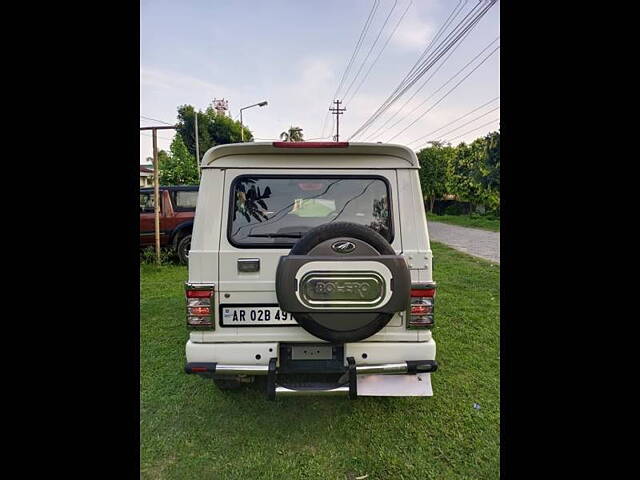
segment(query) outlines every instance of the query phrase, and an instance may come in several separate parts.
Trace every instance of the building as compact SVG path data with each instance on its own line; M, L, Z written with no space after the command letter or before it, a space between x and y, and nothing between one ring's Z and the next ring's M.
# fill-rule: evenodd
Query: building
M146 187L153 186L153 169L141 164L140 167L140 188Z

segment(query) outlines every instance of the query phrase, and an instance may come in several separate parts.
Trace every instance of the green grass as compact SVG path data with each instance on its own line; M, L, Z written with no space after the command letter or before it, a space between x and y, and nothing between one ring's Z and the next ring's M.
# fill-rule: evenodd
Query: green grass
M185 341L183 283L187 276L186 267L141 265L141 477L147 479L350 479L367 474L369 479L497 479L499 473L499 266L463 254L433 242L435 279L438 283L435 336L438 347L437 359L441 368L431 377L435 396L427 398L399 398L365 397L352 401L342 398L289 398L270 403L255 385L237 392L221 392L209 381L183 373Z
M467 215L436 215L431 213L427 213L427 219L436 222L441 222L466 227L475 228L499 232L500 230L500 219L490 218L478 215L471 216Z

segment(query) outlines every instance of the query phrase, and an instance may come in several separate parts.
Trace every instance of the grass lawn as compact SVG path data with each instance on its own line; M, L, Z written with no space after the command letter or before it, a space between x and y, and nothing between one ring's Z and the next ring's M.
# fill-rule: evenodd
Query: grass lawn
M185 344L187 337L184 315L183 284L187 277L186 267L141 265L141 421L141 477L151 479L354 479L368 474L367 479L499 479L499 266L455 251L434 242L434 276L438 284L435 337L438 347L437 359L441 368L431 376L435 396L424 398L363 397L353 401L343 398L285 398L272 403L266 400L263 392L253 386L237 392L221 392L209 381L183 373Z
M475 228L500 232L500 219L492 219L481 216L457 215L436 215L431 213L427 213L427 219L432 221L446 223L466 227Z

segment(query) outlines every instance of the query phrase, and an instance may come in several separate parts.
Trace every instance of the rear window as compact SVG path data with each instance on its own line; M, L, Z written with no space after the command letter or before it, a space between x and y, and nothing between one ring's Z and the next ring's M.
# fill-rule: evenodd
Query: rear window
M140 213L155 213L154 192L140 192Z
M174 202L174 210L179 211L195 211L197 201L198 191L181 191L179 190L174 192L173 198Z
M231 200L229 238L232 244L238 246L291 246L310 229L320 225L336 221L344 221L364 225L379 233L391 243L393 239L389 189L386 180L380 177L370 177L276 176L242 176L235 179L231 188Z

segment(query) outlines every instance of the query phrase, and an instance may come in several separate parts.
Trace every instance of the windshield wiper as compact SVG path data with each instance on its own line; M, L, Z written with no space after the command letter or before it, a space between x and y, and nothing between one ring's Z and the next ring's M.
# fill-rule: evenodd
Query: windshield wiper
M276 238L280 237L285 238L301 238L303 234L299 233L292 233L288 234L284 233L282 234L252 234L248 235L248 237L269 238Z

